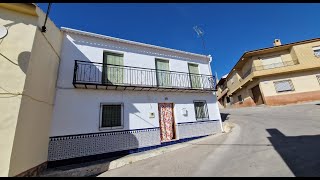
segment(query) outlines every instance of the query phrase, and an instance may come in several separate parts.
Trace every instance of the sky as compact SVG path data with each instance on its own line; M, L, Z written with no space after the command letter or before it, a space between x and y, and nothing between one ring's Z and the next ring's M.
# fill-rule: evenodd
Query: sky
M52 3L49 18L59 27L67 27L90 32L159 46L207 55L210 54L213 58L211 65L213 73L217 72L218 78L228 73L239 59L244 52L273 46L273 39L280 39L283 44L320 37L320 25L319 21L320 13L320 3L296 3L239 3L167 3L68 3ZM203 46L202 41L193 28L195 26L200 27L204 32L203 36L205 48ZM41 9L46 13L48 3L38 3Z

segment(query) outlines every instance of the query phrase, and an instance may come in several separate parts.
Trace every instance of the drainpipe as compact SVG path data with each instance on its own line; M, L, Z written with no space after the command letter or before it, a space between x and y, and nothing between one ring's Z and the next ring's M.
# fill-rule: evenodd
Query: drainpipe
M225 132L223 128L221 117L220 112L218 106L217 102L218 103L216 95L216 92L213 92L213 94L216 98L217 109L218 109L219 113L219 117L220 127L222 132ZM212 76L212 72L211 65L210 65L212 61L212 56L210 55L208 55L209 59L209 65L208 63L210 73Z

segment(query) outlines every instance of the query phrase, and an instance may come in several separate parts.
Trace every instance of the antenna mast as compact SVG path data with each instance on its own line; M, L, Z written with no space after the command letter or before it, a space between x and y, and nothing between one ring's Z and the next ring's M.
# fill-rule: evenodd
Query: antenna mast
M204 31L199 27L198 26L194 26L193 28L197 34L199 38L200 37L202 41L202 44L205 51L206 49L205 44L203 36L204 35Z

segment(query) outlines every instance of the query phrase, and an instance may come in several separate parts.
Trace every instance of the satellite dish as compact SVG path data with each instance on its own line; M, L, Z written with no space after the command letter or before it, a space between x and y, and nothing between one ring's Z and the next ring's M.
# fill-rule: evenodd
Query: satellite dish
M2 39L6 36L8 32L7 28L1 25L0 26L0 39Z

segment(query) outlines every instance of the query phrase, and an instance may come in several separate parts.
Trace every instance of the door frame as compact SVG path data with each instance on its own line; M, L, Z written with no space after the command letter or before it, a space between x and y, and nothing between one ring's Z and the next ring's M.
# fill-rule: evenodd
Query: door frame
M178 140L177 131L177 125L175 119L175 114L174 116L175 111L174 110L174 105L176 105L172 102L159 102L158 105L158 110L159 118L158 116L159 123L160 135L160 139L161 143L167 142L174 141ZM166 141L162 141L161 138L161 124L160 126L161 117L160 104L172 104L172 115L173 121L172 119L173 123L173 136L172 140Z
M261 97L262 103L261 104L265 104L264 96L262 94L261 89L259 84L258 84L254 86L250 89L253 96L253 100L256 105L261 105L259 104L257 104L255 101L255 96L253 91L253 87L254 88L258 87Z

